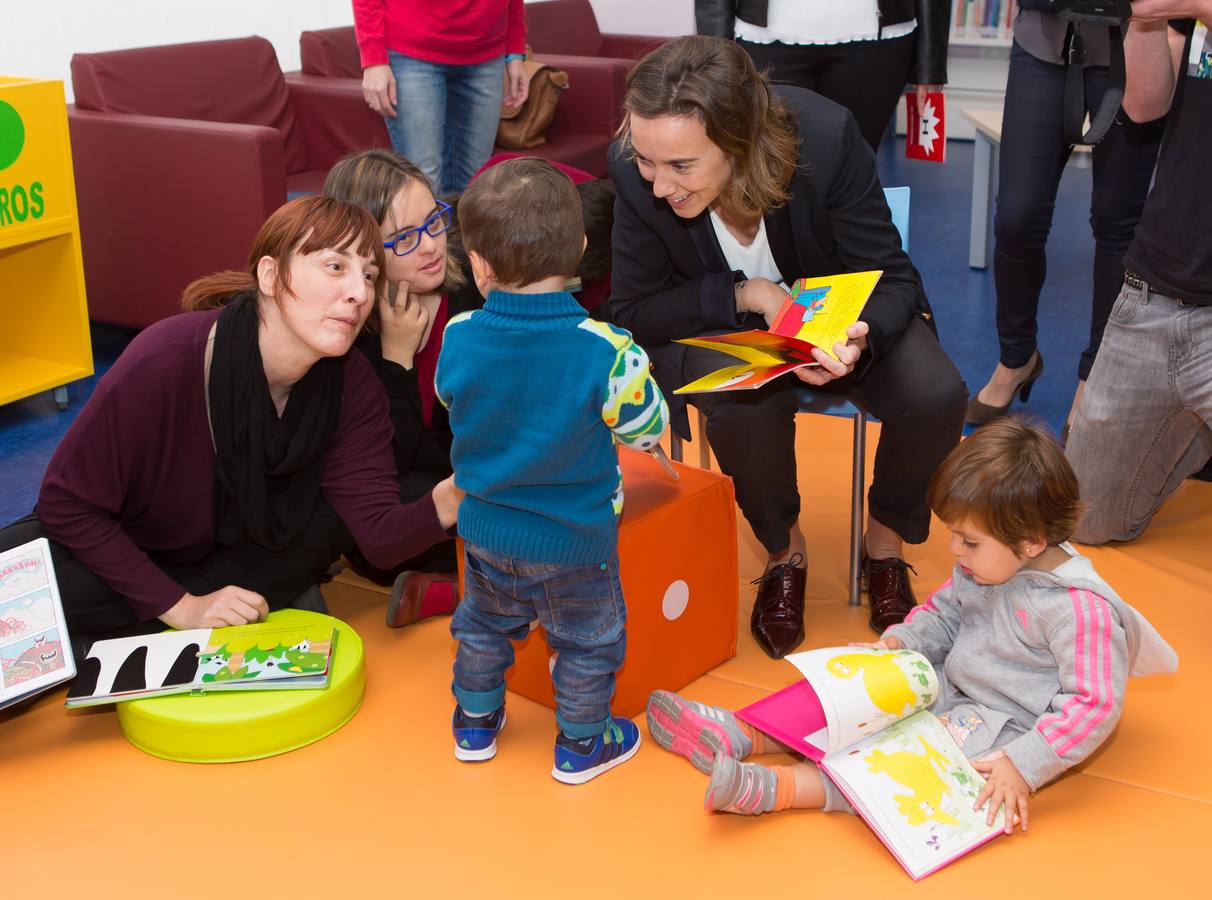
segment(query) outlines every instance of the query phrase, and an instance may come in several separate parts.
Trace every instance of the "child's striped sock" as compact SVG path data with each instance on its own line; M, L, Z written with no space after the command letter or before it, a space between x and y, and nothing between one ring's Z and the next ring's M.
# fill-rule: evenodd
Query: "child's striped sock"
M795 781L793 769L788 766L763 766L758 764L744 763L722 755L716 758L704 800L706 809L748 815L754 815L791 808L795 795Z

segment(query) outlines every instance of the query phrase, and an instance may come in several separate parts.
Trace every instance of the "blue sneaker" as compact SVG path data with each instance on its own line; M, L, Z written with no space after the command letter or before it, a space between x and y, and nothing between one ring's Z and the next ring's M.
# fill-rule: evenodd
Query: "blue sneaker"
M552 777L567 784L582 784L631 758L637 752L640 742L640 734L636 725L627 718L613 717L602 734L579 740L568 737L561 732L556 739Z
M506 719L503 706L489 715L477 718L470 717L456 704L452 722L452 728L455 741L454 753L456 758L462 761L484 761L494 758L497 749L496 740L505 723Z

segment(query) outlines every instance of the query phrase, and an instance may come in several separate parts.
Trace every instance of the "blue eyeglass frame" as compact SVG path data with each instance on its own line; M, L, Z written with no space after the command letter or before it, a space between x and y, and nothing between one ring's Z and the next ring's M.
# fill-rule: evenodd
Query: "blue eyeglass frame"
M384 249L391 250L396 256L403 257L417 250L421 243L419 237L421 232L427 233L432 237L436 237L449 229L450 225L443 220L444 215L450 214L453 220L453 208L448 204L440 200L435 200L436 211L420 225L402 232L390 241L383 243ZM397 244L414 234L418 235L417 244L411 248L402 252L397 249ZM437 231L431 231L430 226L436 221L442 222L442 227Z

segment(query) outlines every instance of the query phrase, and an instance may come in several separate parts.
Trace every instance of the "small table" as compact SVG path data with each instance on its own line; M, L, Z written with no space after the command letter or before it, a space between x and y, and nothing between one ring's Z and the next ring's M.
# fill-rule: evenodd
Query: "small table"
M993 229L994 202L998 185L999 154L1002 128L1002 110L965 108L960 113L976 128L971 207L969 267L983 269L987 266L989 239ZM1082 167L1089 166L1091 147L1077 144L1074 148L1073 164Z

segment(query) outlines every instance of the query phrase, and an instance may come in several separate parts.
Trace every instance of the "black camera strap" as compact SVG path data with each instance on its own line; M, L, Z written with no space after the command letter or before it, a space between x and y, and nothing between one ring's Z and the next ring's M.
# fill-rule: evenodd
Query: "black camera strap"
M1079 21L1068 21L1063 53L1066 67L1063 114L1064 138L1070 144L1093 145L1103 138L1113 123L1122 103L1126 79L1122 25L1107 25L1109 32L1109 67L1105 91L1098 109L1093 112L1089 129L1082 133L1086 109L1084 72L1085 60L1085 44Z

